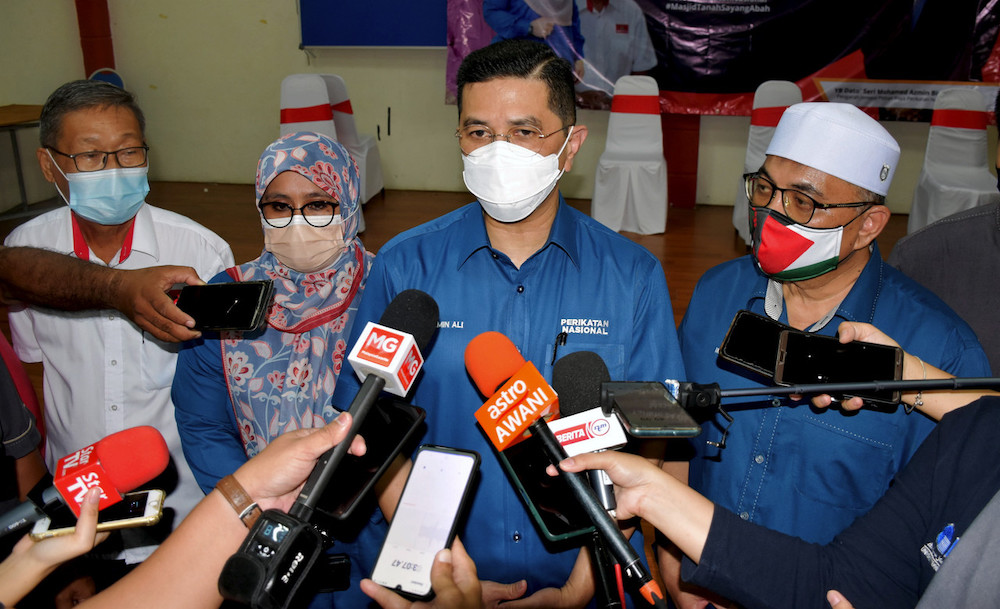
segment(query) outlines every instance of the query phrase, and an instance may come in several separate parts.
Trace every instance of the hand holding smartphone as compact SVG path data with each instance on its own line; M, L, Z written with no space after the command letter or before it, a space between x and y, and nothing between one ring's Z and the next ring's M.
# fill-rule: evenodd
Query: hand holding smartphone
M778 358L776 363L775 382L780 385L788 385L886 381L901 380L904 354L902 348L859 341L840 343L839 338L797 331L783 331L779 338ZM900 391L882 391L878 392L859 392L853 394L871 404L896 405L900 400ZM842 399L845 395L834 395L835 399Z
M122 500L98 512L97 532L123 528L153 525L160 521L162 513L164 494L163 490L151 490L126 493ZM71 534L75 531L76 518L67 507L51 518L46 517L37 521L30 532L30 537L37 541L51 537Z
M458 519L467 500L472 482L480 461L479 455L472 451L423 444L418 450L391 523L371 576L373 581L412 600L427 600L433 597L430 578L431 565L438 551L450 546L454 538Z

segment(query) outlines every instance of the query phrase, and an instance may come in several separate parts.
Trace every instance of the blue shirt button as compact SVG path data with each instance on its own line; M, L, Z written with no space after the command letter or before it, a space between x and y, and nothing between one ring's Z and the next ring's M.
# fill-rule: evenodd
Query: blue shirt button
M524 291L524 287L523 285L519 285L517 288L517 292L519 293L523 293Z
M515 531L512 536L512 540L516 543L518 543L521 539L521 535L520 533Z

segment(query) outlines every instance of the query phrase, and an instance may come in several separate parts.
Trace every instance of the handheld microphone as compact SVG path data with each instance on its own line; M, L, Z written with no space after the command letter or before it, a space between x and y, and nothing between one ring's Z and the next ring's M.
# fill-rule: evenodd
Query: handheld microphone
M29 500L0 516L0 536L20 529L46 516L58 505L65 503L77 517L88 491L96 486L102 491L98 509L103 509L121 500L123 495L154 478L165 470L169 462L169 452L165 441L158 430L150 426L139 426L112 434L59 460L56 465L52 485L42 490L37 487L29 493Z
M312 520L317 506L338 467L347 455L352 441L383 389L404 397L412 385L424 361L421 351L425 351L437 327L438 307L432 297L418 290L406 290L397 295L387 307L378 324L368 323L348 357L363 382L348 410L352 417L351 427L343 441L322 455L287 514L277 510L267 510L259 517L238 551L227 560L219 579L219 590L224 598L248 604L255 609L281 609L296 605L313 587L307 583L311 570L323 553L326 533ZM349 562L343 559L336 575L343 578L349 571ZM347 589L346 577L332 589Z
M487 332L475 337L468 346L465 353L466 367L480 391L491 388L495 391L476 413L476 418L497 450L501 451L523 440L525 432L529 432L540 440L550 461L557 467L560 477L566 480L574 498L581 506L613 556L624 568L626 574L638 583L637 589L650 605L665 607L664 595L614 521L600 504L585 477L581 474L566 472L558 468L559 462L568 456L542 417L558 414L558 400L553 389L544 380L531 363L513 355L518 350L507 337L497 332ZM499 360L509 366L521 366L511 371L494 369L489 373L484 373L495 354L499 354ZM498 388L494 384L508 375L513 372L508 381Z
M625 433L616 416L605 414L601 407L602 383L610 381L610 372L600 356L593 352L583 351L568 354L555 362L552 374L552 385L559 397L560 418L548 424L569 456L586 453L621 448L627 441ZM587 475L597 497L610 516L615 517L616 502L614 494L614 484L603 470L588 470Z

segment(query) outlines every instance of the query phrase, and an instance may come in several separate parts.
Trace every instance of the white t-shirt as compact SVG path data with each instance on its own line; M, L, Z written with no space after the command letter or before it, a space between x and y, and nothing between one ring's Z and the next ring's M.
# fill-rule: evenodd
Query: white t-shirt
M577 0L581 32L584 38L584 61L585 69L583 82L576 85L577 91L602 90L613 96L614 85L619 77L633 73L652 69L657 62L643 12L633 0L611 0L603 11L588 11L587 0Z
M116 309L67 312L24 306L11 306L8 317L15 351L23 362L43 362L44 407L46 423L46 462L51 470L59 458L117 431L140 425L150 425L158 429L166 440L179 477L177 488L168 494L164 505L177 511L174 526L204 497L183 457L170 394L179 344L162 342L143 332ZM116 254L110 266L123 269L137 269L160 265L192 266L204 280L235 264L229 245L215 233L179 214L144 204L136 215L130 253L123 263ZM9 246L32 246L74 255L71 214L67 206L42 215L16 228L4 242ZM105 264L90 250L90 261Z

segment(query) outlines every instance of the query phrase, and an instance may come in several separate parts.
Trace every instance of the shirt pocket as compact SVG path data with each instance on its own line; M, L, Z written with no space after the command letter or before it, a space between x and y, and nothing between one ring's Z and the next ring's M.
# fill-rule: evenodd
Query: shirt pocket
M168 343L160 341L145 334L140 349L140 376L143 389L151 390L167 388L171 386L175 372L177 354L180 347L180 343Z
M798 425L784 431L797 435L802 449L798 454L788 456L794 464L792 480L797 494L813 503L840 510L867 512L885 492L896 470L897 461L894 448L894 426L875 425L867 428L857 425L856 415L844 415L830 410L819 415L806 415L797 421Z

